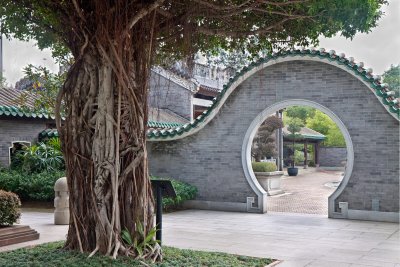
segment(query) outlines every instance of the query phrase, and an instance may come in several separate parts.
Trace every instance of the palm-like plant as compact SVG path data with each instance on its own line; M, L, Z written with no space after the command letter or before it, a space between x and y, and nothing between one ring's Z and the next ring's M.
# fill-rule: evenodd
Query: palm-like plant
M59 170L64 168L64 160L63 156L61 152L61 146L60 142L58 138L54 138L45 142L41 142L37 144L25 148L20 152L19 157L22 163L22 168L26 171L31 172L52 171Z

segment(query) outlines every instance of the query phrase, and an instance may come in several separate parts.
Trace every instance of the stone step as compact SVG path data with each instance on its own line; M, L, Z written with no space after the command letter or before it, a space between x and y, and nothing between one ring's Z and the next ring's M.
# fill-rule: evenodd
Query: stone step
M0 231L0 247L3 246L34 240L39 239L40 234L33 229L32 229L28 226L9 226L11 227L1 228Z
M14 225L12 226L6 226L0 227L0 236L2 236L4 234L14 233L24 231L32 229L28 226L24 225Z
M27 235L34 233L36 233L36 231L32 229L29 230L23 231L21 231L21 232L5 234L0 236L0 242L5 239L17 237Z

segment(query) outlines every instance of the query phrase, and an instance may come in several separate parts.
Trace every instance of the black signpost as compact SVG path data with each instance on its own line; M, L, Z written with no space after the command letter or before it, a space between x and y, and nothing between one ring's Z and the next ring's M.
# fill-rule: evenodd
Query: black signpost
M151 180L152 185L154 192L156 196L156 231L157 229L156 235L156 239L159 240L161 246L162 234L162 197L167 197L176 198L176 194L171 182L172 181L166 180Z

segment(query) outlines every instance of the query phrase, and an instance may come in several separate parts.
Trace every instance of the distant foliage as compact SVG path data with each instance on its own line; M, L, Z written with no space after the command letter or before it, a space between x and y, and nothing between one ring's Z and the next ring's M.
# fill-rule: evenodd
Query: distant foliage
M318 110L315 111L315 116L307 119L307 127L319 132L327 137L326 138L321 145L332 147L344 147L346 146L344 138L342 132L336 124L329 116L322 112Z
M315 110L317 109L313 108L304 106L291 106L286 109L284 113L284 118L296 118L300 119L305 125L307 119L313 117L315 114Z
M396 65L391 65L390 69L384 72L383 77L383 82L388 84L390 90L394 91L395 93L395 97L398 98L399 98L400 86L400 64Z
M247 50L238 50L230 51L222 48L218 48L213 51L209 51L203 55L207 58L207 65L216 65L221 67L225 67L233 69L236 72L249 65L252 63L252 57L266 57L269 53L269 51L265 49L258 50L251 53Z
M303 123L302 127L305 126L322 134L326 136L326 139L322 143L323 146L336 147L345 147L345 141L342 133L339 128L333 120L327 115L321 111L317 109L309 107L303 106L293 106L286 109L284 113L284 122L286 125L293 119L299 119Z
M50 70L45 67L40 67L34 66L30 64L24 70L25 74L25 78L29 81L25 89L24 93L16 100L16 104L23 109L26 109L34 112L51 114L55 114L55 109L57 96L60 89L63 85L67 76L65 72L57 74L50 72ZM28 99L32 98L31 93L35 96L33 107L28 105Z
M7 86L6 80L3 76L2 77L0 73L0 91L2 88L6 88Z
M15 194L11 192L0 190L0 226L9 226L14 224L20 217L20 209L21 203L19 197Z
M304 164L305 157L304 156L304 151L296 150L295 151L294 155L295 165L300 165Z

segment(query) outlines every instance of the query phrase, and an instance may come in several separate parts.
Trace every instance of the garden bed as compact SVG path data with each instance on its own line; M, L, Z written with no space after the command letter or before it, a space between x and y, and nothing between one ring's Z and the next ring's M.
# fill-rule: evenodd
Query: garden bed
M96 255L89 259L87 254L82 254L78 252L66 251L62 249L63 242L55 242L41 245L31 248L18 249L13 251L0 253L0 266L10 266L27 267L33 266L37 267L44 266L61 266L70 267L77 266L81 267L88 266L146 266L142 262L126 257L118 257L115 261L107 257ZM146 261L147 266L158 266L179 267L183 266L187 267L192 266L266 266L275 260L264 258L259 258L235 255L231 254L190 250L167 247L163 247L164 258L162 263L154 264Z

